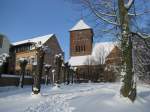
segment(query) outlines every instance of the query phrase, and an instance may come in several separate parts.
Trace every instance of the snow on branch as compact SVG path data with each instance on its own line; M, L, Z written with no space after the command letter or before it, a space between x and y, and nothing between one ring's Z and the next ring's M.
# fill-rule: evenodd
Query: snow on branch
M104 13L102 13L96 10L94 6L93 6L89 0L86 0L86 3L84 4L88 5L91 10L97 17L106 22L110 24L119 26L119 24L115 22L110 20L103 17L105 15L106 16L110 16L115 17L117 15L112 15Z
M146 38L150 38L150 35L141 33L139 32L136 33L141 36L141 37L145 39Z
M32 65L36 66L37 64L36 60L35 62L32 63Z
M21 62L28 61L28 60L29 59L25 58L21 57L23 58L19 58L20 63Z
M117 27L115 26L111 27L113 28L104 29L100 30L103 32L108 33L115 29Z
M45 64L44 67L48 67L48 68L52 66L49 64Z
M134 0L128 0L128 2L129 3L125 4L125 7L129 10L132 5L134 2Z
M111 14L105 13L98 11L98 13L105 16L116 17L116 15L115 14Z
M47 51L48 50L48 46L44 45L43 45L41 41L39 41L35 43L34 44L35 49L39 49L43 51Z
M55 58L61 58L59 59L63 60L63 56L60 52L59 54L57 54L56 53Z
M141 13L132 14L134 13L128 13L129 16L138 16L146 14L146 13L150 13L150 10L148 10Z
M93 13L99 18L104 21L110 24L119 26L119 24L110 20L107 19L103 17L99 14L98 13L97 11L91 8Z

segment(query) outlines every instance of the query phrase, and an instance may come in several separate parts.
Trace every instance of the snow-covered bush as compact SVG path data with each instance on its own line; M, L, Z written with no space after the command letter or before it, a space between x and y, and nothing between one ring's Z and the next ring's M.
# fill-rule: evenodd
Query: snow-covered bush
M3 63L7 61L7 58L10 56L8 54L4 53L0 55L0 66L4 64Z
M8 64L8 61L9 55L5 53L4 53L0 55L0 73L7 72L8 72L7 70L8 66L7 68Z

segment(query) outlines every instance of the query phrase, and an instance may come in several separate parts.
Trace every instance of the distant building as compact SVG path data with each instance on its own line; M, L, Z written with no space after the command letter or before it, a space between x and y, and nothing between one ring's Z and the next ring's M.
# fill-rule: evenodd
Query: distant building
M0 55L4 53L5 55L5 53L8 54L9 54L10 43L7 37L1 34L0 35Z
M50 34L48 35L42 36L29 39L17 42L12 43L12 46L10 50L11 57L10 58L10 68L9 72L12 73L16 74L20 74L20 70L19 61L20 58L25 58L29 61L28 62L26 69L26 74L28 75L32 75L33 67L33 66L36 62L38 65L37 61L37 57L36 52L37 52L34 45L36 43L38 44L47 46L48 48L47 52L45 54L44 60L44 64L48 64L53 66L54 68L54 59L55 55L60 53L63 54L63 52L59 44L55 35L54 34Z
M121 51L117 48L117 47L116 43L110 42L96 43L93 48L93 31L91 27L86 24L83 20L80 20L74 27L70 29L70 56L69 63L70 65L78 68L78 72L77 79L80 80L88 81L89 80L96 81L100 81L105 80L104 73L105 72L104 70L106 66L106 60L108 65L109 64L110 64L108 60L110 60L110 58L117 58L115 54L112 53ZM112 79L106 79L109 80L114 80ZM114 56L116 57L112 57L112 55ZM117 60L112 60L115 61ZM111 63L113 63L112 61Z

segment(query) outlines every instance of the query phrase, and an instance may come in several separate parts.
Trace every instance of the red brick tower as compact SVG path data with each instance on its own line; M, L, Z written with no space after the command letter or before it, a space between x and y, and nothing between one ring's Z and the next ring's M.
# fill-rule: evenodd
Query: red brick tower
M83 20L80 20L74 27L70 29L70 54L71 58L73 56L77 56L90 55L92 52L93 36L93 31L91 27L86 24Z

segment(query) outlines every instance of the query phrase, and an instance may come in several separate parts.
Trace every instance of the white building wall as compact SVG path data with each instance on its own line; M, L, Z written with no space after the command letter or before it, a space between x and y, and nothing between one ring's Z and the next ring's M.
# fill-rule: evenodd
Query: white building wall
M9 53L10 43L8 39L6 38L8 37L3 37L2 49L1 47L0 50L0 55L4 53L10 54Z

